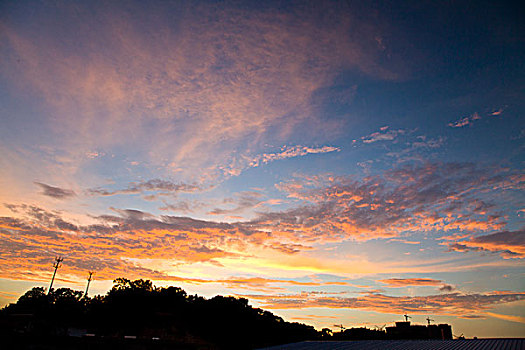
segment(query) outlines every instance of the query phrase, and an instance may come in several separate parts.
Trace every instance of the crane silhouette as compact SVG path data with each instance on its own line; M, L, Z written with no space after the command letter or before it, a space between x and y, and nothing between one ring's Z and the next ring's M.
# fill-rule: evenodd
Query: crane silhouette
M407 314L402 315L405 317L405 321L408 322L409 318L413 318L412 317L407 315Z
M428 316L426 319L428 323L429 326L433 320L434 321L436 320L430 319Z
M342 332L346 329L342 324L337 324L339 325L334 325L334 327L337 327L341 329L341 333Z
M377 325L376 324L375 329L379 331L383 331L386 326L386 324L382 325L384 326L379 326Z

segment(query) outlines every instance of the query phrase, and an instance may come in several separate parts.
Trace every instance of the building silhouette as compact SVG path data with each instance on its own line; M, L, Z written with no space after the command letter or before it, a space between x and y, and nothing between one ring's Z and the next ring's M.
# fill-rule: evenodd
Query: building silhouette
M395 322L395 326L386 327L386 339L431 339L452 340L452 330L450 324L428 325L411 325L411 321L401 321L399 322Z

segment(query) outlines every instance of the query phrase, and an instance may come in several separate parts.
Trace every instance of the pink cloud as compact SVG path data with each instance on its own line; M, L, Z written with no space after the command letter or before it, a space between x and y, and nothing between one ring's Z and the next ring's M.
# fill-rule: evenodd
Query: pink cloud
M473 122L472 121L470 117L466 117L464 118L457 120L459 121L452 122L447 125L450 127L457 128L469 125Z
M491 115L494 116L498 116L502 114L504 110L503 108L499 108L499 109L492 112Z
M383 30L349 11L340 12L322 4L323 11L302 7L292 14L266 8L248 10L230 5L167 3L148 9L149 15L137 18L133 13L143 13L139 4L124 8L107 3L92 11L85 11L85 6L51 5L59 18L71 18L75 28L68 27L69 21L54 21L37 11L30 17L35 26L18 26L14 23L6 23L2 29L8 55L4 55L2 72L17 90L44 101L43 110L50 111L49 116L42 114L40 122L52 129L59 148L85 155L98 147L127 146L132 149L138 142L153 165L170 164L189 179L198 169L206 180L220 175L218 168L229 160L234 149L243 154L247 148L258 150L268 139L281 140L298 129L308 132L323 123L311 102L312 94L332 81L342 70L355 69L380 79L395 79L398 74L386 68L382 60L382 50L369 45ZM267 154L259 162L270 161L276 158L296 156L290 152L282 155ZM319 153L318 148L305 148L296 152ZM333 22L318 14L330 12ZM58 27L63 35L58 39L54 32ZM180 15L175 19L167 13ZM229 167L234 174L237 167ZM340 132L334 127L331 133Z

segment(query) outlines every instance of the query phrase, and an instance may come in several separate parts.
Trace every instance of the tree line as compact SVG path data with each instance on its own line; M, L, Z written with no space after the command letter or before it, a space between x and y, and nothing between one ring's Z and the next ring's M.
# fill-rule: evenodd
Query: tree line
M43 287L34 287L19 298L17 302L9 305L0 310L0 325L4 336L63 337L76 331L98 339L152 339L162 342L195 345L189 348L248 349L306 340L318 339L322 335L311 326L299 323L288 322L268 311L250 306L247 299L228 296L216 296L209 299L196 295L189 295L180 287L156 287L150 280L118 278L106 295L88 297L82 292L66 288L51 289L48 294Z

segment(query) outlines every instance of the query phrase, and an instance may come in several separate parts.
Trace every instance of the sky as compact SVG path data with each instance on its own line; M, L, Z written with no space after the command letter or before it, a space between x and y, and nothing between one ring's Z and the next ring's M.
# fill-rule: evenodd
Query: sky
M525 335L524 76L525 33L521 7L512 1L150 1L21 1L0 2L0 305L11 303L33 286L49 287L55 257L64 257L54 287L85 288L89 271L95 271L89 294L105 294L117 277L150 279L158 286L178 285L193 295L237 295L290 321L331 328L391 325L406 313L421 325L428 316L437 323L451 323L455 335L486 337L517 337Z

